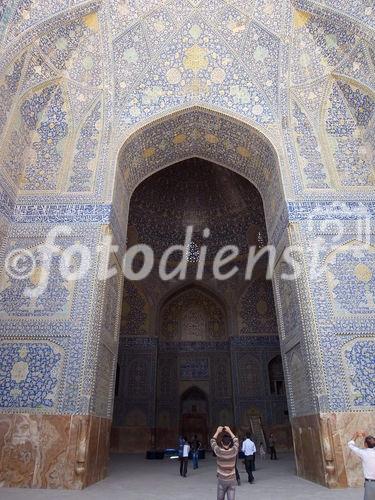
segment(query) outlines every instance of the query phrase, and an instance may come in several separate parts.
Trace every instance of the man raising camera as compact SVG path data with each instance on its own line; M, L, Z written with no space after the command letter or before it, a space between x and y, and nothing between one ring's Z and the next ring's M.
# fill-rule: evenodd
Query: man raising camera
M236 476L235 467L239 446L238 438L236 437L228 426L219 426L211 440L211 446L217 458L217 475L218 479L217 494L217 500L225 500L225 496L229 500L235 500Z

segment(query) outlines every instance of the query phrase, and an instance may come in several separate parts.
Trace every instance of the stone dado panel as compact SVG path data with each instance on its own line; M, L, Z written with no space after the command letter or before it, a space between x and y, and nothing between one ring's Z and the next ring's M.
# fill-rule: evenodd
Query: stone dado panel
M0 414L0 485L8 487L55 488L81 489L106 477L109 448L109 440L111 425L111 420L93 416L47 415L13 414Z
M375 426L374 412L343 412L341 413L326 413L309 415L297 417L291 419L296 460L297 474L304 478L332 488L340 488L362 486L363 482L359 458L350 451L347 444L357 430L362 429L369 434Z

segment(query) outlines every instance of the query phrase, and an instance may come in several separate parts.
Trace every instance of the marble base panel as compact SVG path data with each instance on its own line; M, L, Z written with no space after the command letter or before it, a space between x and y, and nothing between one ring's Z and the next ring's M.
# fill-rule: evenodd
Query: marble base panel
M21 414L0 414L0 486L7 487L53 488L81 489L102 479L106 476L109 451L109 441L111 421L107 419L93 416L45 415Z
M297 417L291 420L294 444L297 473L301 477L331 488L342 488L359 486L363 485L363 477L361 461L348 449L347 444L356 430L363 430L373 435L375 427L375 412L344 412L342 413L326 413ZM363 446L363 442L358 444Z

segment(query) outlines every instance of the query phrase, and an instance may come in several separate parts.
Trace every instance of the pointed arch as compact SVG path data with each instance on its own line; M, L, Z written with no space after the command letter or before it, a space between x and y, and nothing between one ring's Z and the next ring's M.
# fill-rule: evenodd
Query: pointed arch
M264 131L240 119L210 108L195 105L175 112L171 112L140 127L130 135L119 149L117 157L117 169L114 196L114 204L117 220L125 220L131 195L137 186L153 173L178 162L193 157L202 158L234 171L249 180L259 191L263 201L269 237L273 234L276 226L286 209L284 188L286 183L282 179L280 166L283 161L283 152L276 148Z
M162 300L159 319L159 335L161 339L166 340L205 341L203 340L225 340L228 336L227 314L225 306L215 293L203 286L199 285L187 285L175 290Z

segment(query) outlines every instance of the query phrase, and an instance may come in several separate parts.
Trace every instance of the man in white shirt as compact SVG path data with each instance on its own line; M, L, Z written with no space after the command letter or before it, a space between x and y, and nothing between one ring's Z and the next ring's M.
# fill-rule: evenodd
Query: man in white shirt
M245 465L246 471L248 475L248 482L253 484L254 478L252 473L253 467L254 455L256 451L256 448L254 443L251 439L251 435L252 434L248 433L246 434L246 438L244 441L242 445L242 452L244 453L245 459Z
M180 474L183 478L187 476L187 469L189 457L190 450L190 446L188 442L186 437L183 437L184 441L182 453L182 457L180 459Z
M351 441L349 441L348 446L355 454L361 458L362 462L363 470L365 481L365 486L364 500L375 500L375 437L371 436L366 436L366 432L356 432L353 437ZM355 440L360 437L364 438L364 444L365 448L360 448L355 445Z

